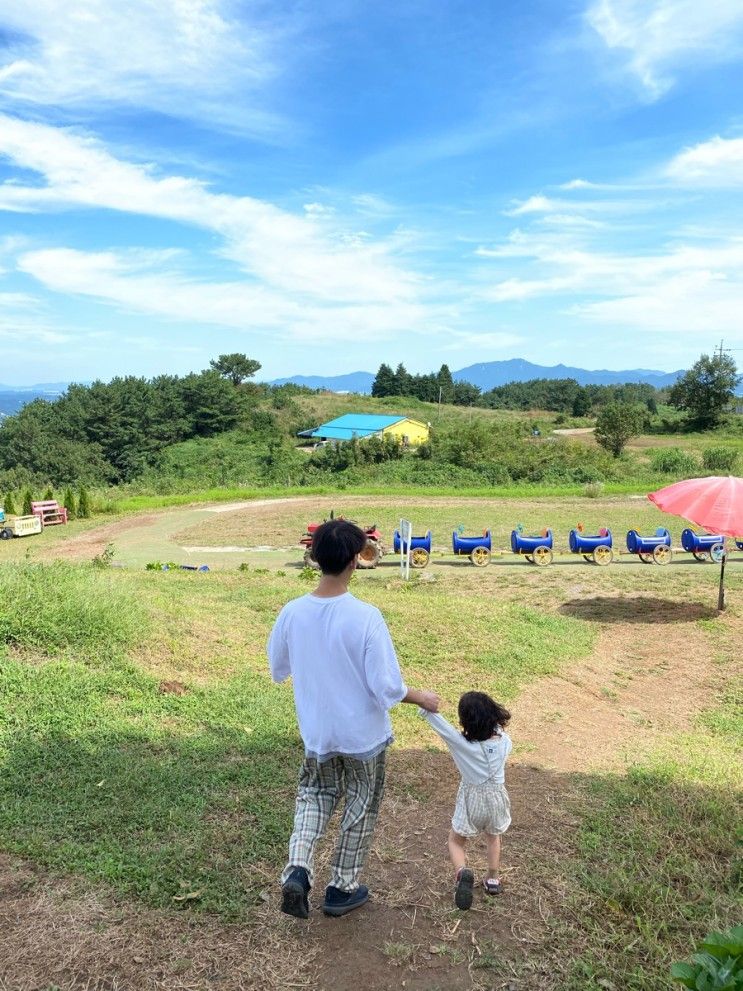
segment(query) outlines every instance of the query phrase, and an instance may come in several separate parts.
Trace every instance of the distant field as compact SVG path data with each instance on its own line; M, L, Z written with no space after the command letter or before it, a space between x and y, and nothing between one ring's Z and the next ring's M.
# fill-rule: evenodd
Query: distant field
M487 528L491 529L494 549L510 547L510 532L521 523L526 532L539 534L547 527L553 528L556 546L567 549L569 530L583 522L586 533L596 533L600 527L609 527L622 547L626 530L632 527L651 532L658 526L671 526L678 540L683 523L662 513L645 498L622 497L594 499L544 497L481 499L462 497L402 496L390 498L337 494L331 497L314 497L301 505L276 503L214 516L176 534L174 540L181 544L222 545L261 545L286 546L297 543L309 521L322 522L331 512L351 518L363 525L377 524L389 543L402 515L412 520L416 534L424 534L429 527L433 532L435 549L451 550L451 535L461 524L467 534L480 534Z

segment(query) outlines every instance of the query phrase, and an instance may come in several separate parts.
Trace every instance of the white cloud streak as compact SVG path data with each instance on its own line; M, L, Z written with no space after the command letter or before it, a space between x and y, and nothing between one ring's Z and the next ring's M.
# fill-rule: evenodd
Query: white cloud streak
M593 0L586 10L586 21L607 47L623 55L628 69L640 82L647 95L653 99L660 97L674 85L677 75L685 68L707 62L719 62L737 58L743 49L743 7L739 0L716 0L710 3L701 3L696 0Z
M279 62L271 33L250 19L250 7L241 5L239 18L232 13L236 8L225 0L129 0L125 3L95 0L62 4L55 0L4 0L0 21L8 39L0 56L0 94L8 101L36 107L52 106L79 110L109 104L128 105L263 133L277 130L277 120L259 108L255 93L275 76Z
M718 135L711 139L686 149L674 157L666 168L666 175L672 179L684 182L721 187L734 186L743 186L743 138L724 139Z
M184 319L204 319L225 325L275 325L281 318L300 336L318 332L325 310L337 325L341 314L352 322L343 333L373 333L372 316L383 333L424 326L426 309L421 302L424 280L399 265L395 256L405 246L409 235L393 233L384 240L346 230L333 214L319 209L297 216L256 198L215 193L197 180L177 176L159 177L154 169L116 159L95 140L75 133L0 115L0 152L16 166L43 176L43 186L9 182L0 186L0 209L37 212L79 208L114 210L163 219L207 230L219 236L219 253L242 269L244 279L228 285L190 282L184 276L163 270L163 258L139 257L132 269L132 258L111 253L35 252L24 256L25 270L53 289L100 296L104 285L111 300ZM165 304L155 302L160 291L170 297ZM144 273L148 264L153 268L155 283ZM328 336L335 337L340 331L330 328Z

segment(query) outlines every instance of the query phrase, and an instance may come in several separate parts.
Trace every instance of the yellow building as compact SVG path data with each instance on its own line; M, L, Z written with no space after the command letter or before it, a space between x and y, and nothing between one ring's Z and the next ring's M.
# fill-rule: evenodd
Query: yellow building
M417 446L429 440L429 425L404 416L367 414L360 414L346 414L318 427L311 431L304 431L299 435L317 441L341 441L355 438L362 439L375 435L380 436L390 435L398 438L406 445Z

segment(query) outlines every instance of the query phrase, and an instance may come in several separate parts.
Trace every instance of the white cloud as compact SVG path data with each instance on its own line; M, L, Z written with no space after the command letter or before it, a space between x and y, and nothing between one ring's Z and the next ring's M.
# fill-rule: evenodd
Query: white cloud
M726 139L716 136L711 139L686 149L675 156L667 166L666 175L673 179L685 182L695 182L715 186L734 186L743 185L743 138Z
M253 94L276 73L279 63L271 33L256 20L249 21L250 5L240 4L240 17L234 15L235 5L223 0L129 0L125 3L96 0L64 4L54 0L5 0L0 15L0 27L5 30L4 60L0 62L0 95L27 105L78 108L112 104L129 105L266 133L276 128L277 121L258 107Z
M141 312L181 322L254 331L271 331L275 336L310 341L358 341L387 337L409 330L422 332L430 328L431 311L414 303L389 304L384 301L333 305L307 303L261 285L242 282L199 282L167 266L168 256L144 252L84 252L71 249L48 249L24 253L17 262L19 270L37 280L52 291L89 297L134 312Z
M241 288L246 294L259 295L263 291L288 294L298 307L311 302L331 306L372 304L375 308L417 305L423 282L417 275L398 266L394 255L406 241L395 232L387 240L348 235L340 223L334 230L326 216L295 215L256 198L213 193L200 181L179 176L159 177L153 169L115 159L98 142L75 133L0 115L0 152L19 167L42 175L46 185L39 186L10 182L0 185L0 209L35 211L74 208L108 209L170 220L212 231L221 239L220 253L241 267L249 282Z
M715 0L709 3L701 3L697 0L593 0L587 8L586 19L608 48L625 53L627 67L639 80L650 98L657 98L673 86L676 74L684 67L708 61L724 61L737 57L743 49L743 7L739 0Z

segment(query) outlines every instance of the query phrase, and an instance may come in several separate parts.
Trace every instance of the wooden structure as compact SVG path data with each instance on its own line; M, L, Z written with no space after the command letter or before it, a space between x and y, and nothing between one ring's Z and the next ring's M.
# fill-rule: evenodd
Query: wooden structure
M68 520L67 508L63 507L55 500L40 501L32 502L32 509L33 515L39 518L43 526L63 524L67 524Z

